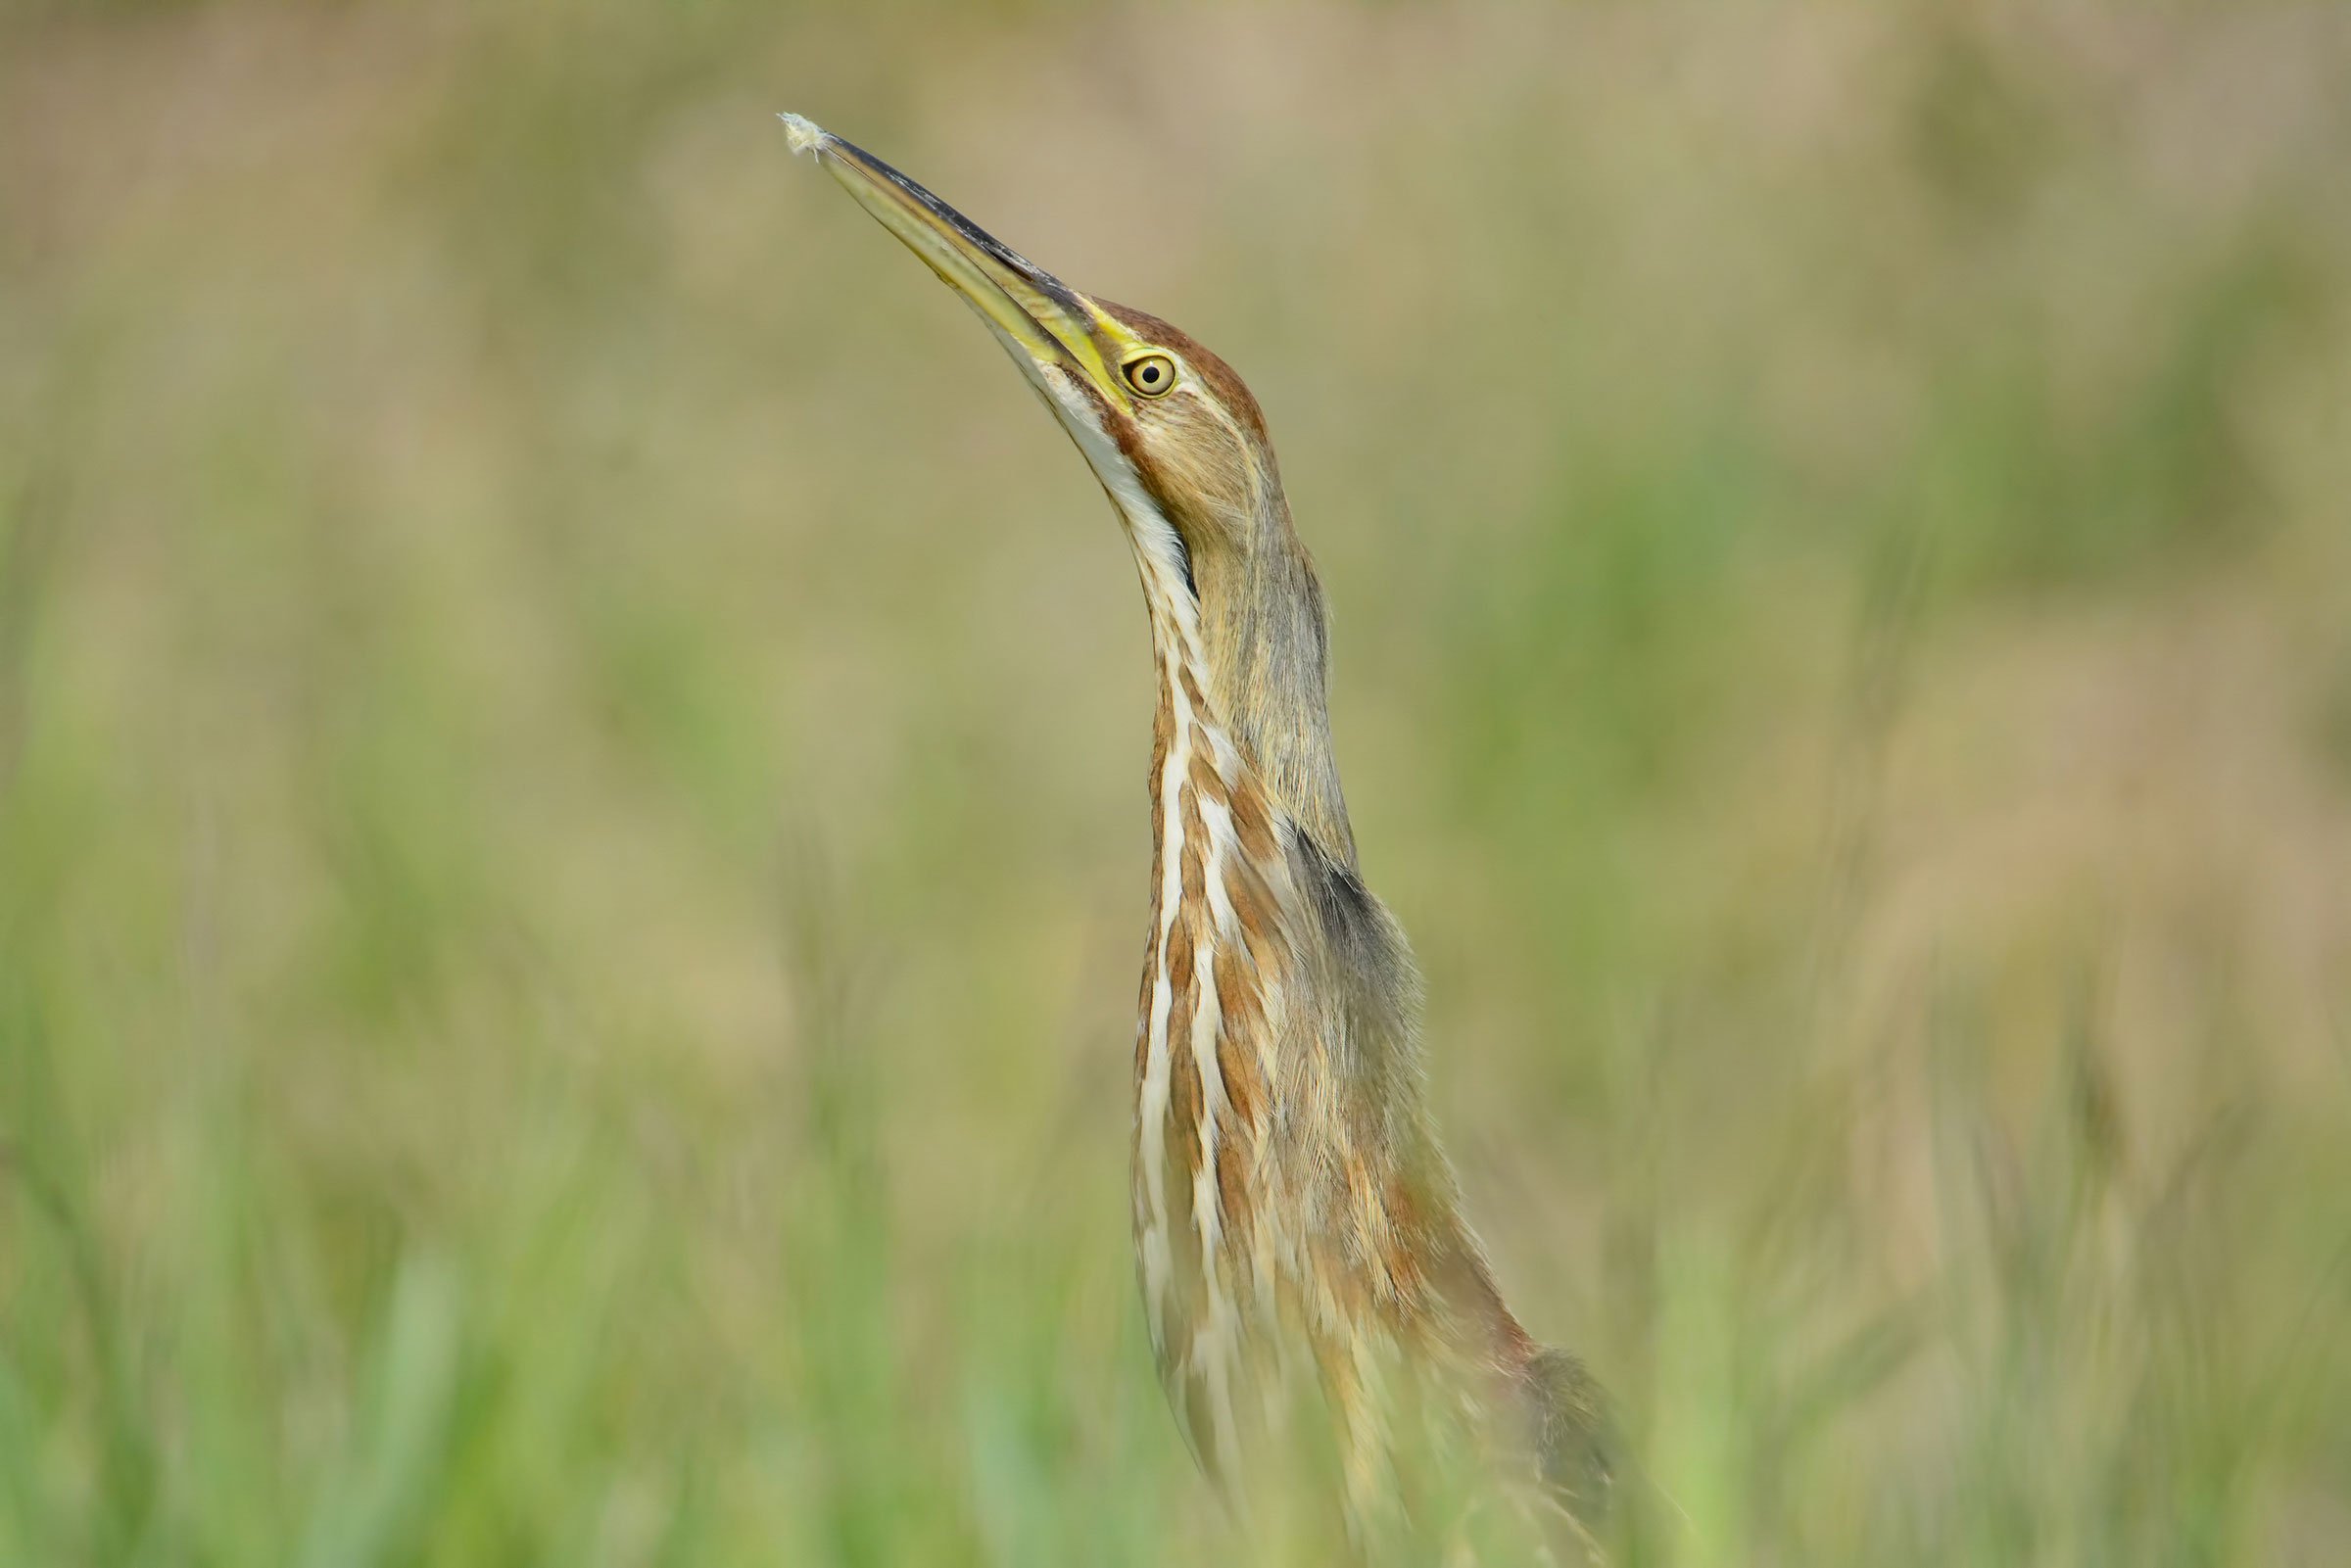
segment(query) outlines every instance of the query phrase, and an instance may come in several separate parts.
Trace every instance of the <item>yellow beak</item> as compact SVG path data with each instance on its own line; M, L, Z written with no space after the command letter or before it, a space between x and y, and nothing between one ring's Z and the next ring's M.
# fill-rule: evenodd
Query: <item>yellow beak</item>
M1104 356L1104 339L1118 334L1117 325L1092 303L995 239L917 182L881 160L796 115L780 115L793 151L812 154L855 199L976 309L1017 356L1024 356L1039 370L1056 366L1081 377L1115 407L1129 406L1123 385Z

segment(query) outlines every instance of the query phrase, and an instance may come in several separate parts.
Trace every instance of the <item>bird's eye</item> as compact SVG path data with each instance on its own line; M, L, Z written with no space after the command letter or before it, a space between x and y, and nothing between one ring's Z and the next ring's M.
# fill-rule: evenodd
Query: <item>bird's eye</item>
M1172 390L1176 379L1174 361L1166 356L1153 354L1135 358L1123 366L1123 375L1132 389L1146 398L1160 397Z

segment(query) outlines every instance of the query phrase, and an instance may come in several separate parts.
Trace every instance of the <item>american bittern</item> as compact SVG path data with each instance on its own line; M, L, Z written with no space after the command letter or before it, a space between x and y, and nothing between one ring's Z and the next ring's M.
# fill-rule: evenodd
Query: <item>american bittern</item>
M1501 1299L1430 1122L1416 1034L1418 979L1399 926L1363 883L1326 721L1326 617L1311 559L1295 535L1259 404L1225 361L1162 319L1069 289L881 160L794 116L783 117L794 150L812 153L862 205L974 308L1081 451L1121 518L1140 570L1158 672L1149 786L1155 853L1134 1061L1132 1223L1144 1305L1162 1378L1198 1459L1223 1479L1240 1473L1277 1366L1307 1367L1338 1428L1356 1514L1384 1495L1400 1410L1456 1422L1588 1518L1608 1488L1595 1389L1576 1358L1534 1343Z

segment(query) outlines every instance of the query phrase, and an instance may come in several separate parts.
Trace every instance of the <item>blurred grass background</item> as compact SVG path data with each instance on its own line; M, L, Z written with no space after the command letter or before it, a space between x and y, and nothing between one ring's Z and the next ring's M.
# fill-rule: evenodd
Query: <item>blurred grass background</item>
M1074 283L1176 319L1252 378L1336 611L1335 723L1367 867L1428 969L1434 1092L1504 1281L1539 1334L1583 1349L1624 1403L1634 1451L1687 1520L1627 1545L1633 1561L2334 1564L2351 1551L2351 23L2329 5L1426 6L44 4L0 7L0 1560L32 1564L1200 1563L1229 1551L1148 1371L1127 1256L1125 1075L1143 902L1147 643L1124 544L1082 465L959 306L784 143L770 113L793 108L896 161Z

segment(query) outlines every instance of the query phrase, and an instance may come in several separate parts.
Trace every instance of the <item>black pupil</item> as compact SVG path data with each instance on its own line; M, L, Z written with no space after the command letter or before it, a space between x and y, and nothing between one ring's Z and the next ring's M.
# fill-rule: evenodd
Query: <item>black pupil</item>
M1138 367L1136 373L1138 384L1148 390L1156 390L1162 383L1165 373L1163 362L1156 360L1146 360Z

